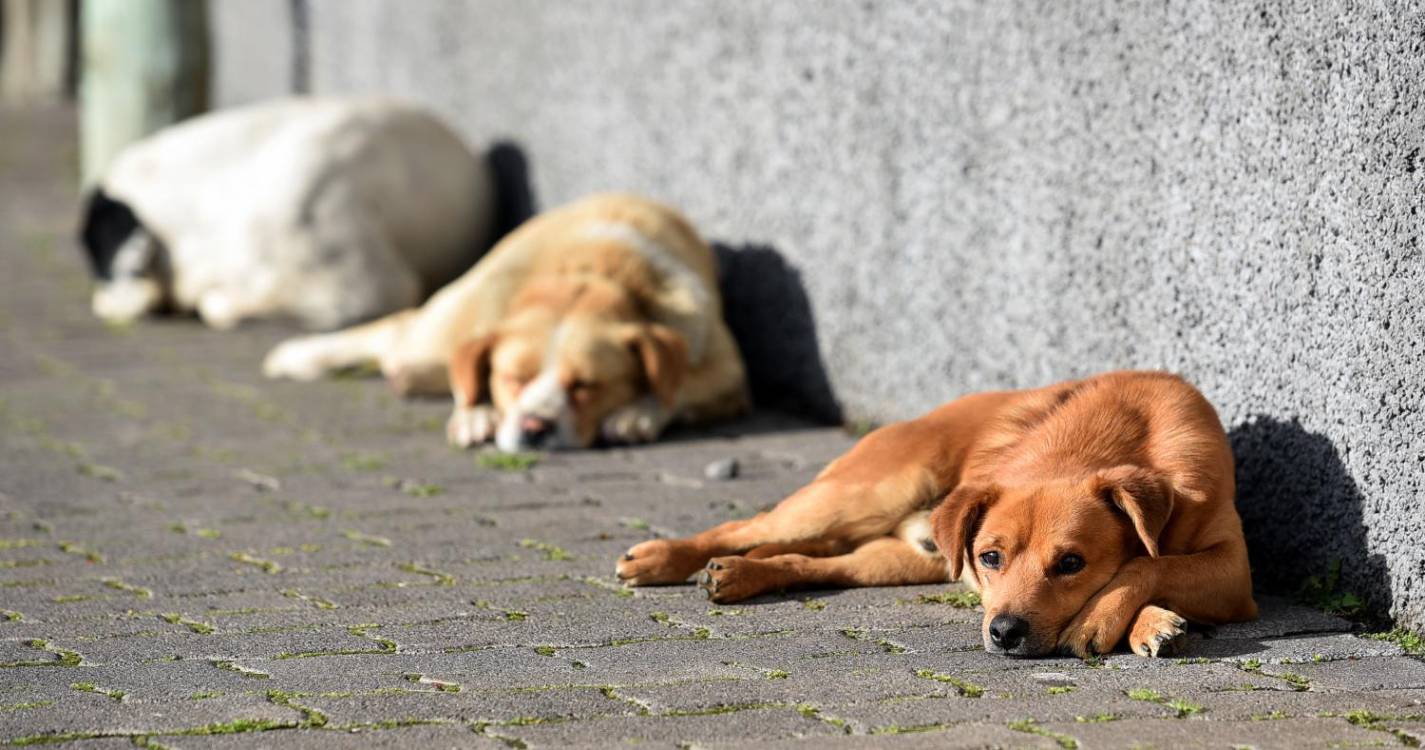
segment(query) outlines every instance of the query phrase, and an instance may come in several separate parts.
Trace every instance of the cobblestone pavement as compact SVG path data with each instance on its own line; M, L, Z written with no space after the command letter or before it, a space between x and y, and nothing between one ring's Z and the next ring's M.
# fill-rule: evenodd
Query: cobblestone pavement
M1339 747L1414 744L1425 734L1425 664L1389 643L1351 635L1342 620L1268 599L1262 620L1196 640L1185 659L1150 661L1123 654L1092 665L1069 659L1011 661L989 656L978 647L978 613L937 587L806 593L713 607L690 586L624 591L611 577L614 558L633 542L751 513L804 482L852 440L840 432L766 417L637 449L549 455L527 469L444 447L442 402L400 402L370 379L307 385L262 382L256 371L260 355L286 331L265 325L221 335L188 320L160 320L116 331L91 319L73 231L73 128L68 111L0 115L0 745L63 743L75 748L291 746L773 746L1180 746ZM705 464L731 456L741 461L741 476L725 483L704 479Z

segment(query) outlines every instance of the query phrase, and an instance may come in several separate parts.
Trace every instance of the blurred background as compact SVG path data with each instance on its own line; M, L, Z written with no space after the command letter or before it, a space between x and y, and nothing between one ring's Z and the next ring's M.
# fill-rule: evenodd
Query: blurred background
M1217 405L1238 454L1240 503L1263 578L1283 586L1337 565L1342 583L1401 621L1425 628L1425 416L1425 325L1420 211L1425 193L1425 14L1415 2L1268 2L789 2L265 0L4 0L1 75L6 109L63 111L76 96L82 178L90 179L121 144L197 112L294 94L386 92L431 106L480 148L501 142L524 162L538 206L553 206L599 189L634 189L680 206L720 249L729 319L745 352L759 405L859 425L908 417L969 390L1030 386L1119 367L1181 371ZM0 138L8 150L33 137L10 117Z

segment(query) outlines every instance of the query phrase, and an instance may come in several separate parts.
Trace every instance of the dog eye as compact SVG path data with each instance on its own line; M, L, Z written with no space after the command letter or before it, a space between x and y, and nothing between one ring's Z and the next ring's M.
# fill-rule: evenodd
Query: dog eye
M577 379L568 384L567 391L571 399L578 401L588 400L593 394L597 388L597 384L593 382L581 379Z
M1083 569L1085 562L1083 558L1077 554L1068 554L1060 558L1056 567L1058 573L1066 575L1076 573Z
M1000 553L996 551L989 551L979 554L979 560L981 564L990 569L997 569L1000 565Z

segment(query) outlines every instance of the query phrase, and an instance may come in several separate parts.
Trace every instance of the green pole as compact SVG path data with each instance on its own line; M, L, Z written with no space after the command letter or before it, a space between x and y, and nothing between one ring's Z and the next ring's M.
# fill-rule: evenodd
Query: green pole
M207 105L208 66L207 0L83 0L81 18L80 129L81 178L85 186L93 183L116 153L124 146L160 128L203 111Z

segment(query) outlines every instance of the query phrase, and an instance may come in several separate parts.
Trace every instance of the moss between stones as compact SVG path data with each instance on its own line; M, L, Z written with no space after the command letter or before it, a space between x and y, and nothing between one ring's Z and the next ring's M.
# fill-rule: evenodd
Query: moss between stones
M84 682L77 682L70 685L71 689L81 692L91 693L103 695L117 702L121 702L125 699L126 695L125 691L97 687L94 683Z
M898 600L898 603L941 604L947 604L955 608L972 609L980 605L980 597L975 591L952 591L939 594L927 594L917 595L914 600Z
M948 675L936 673L929 669L917 669L914 674L918 677L952 685L960 696L971 698L979 698L986 692L983 687Z
M53 705L54 701L50 700L40 700L31 702L4 705L0 705L0 713L26 710L47 707Z
M528 470L537 464L541 458L539 454L521 453L510 453L486 452L478 455L476 459L477 464L483 468L500 471L517 472Z
M1154 703L1173 709L1175 713L1175 717L1180 719L1188 717L1203 711L1203 707L1182 699L1165 697L1150 689L1137 688L1125 691L1125 695L1131 699Z
M1014 731L1032 734L1052 739L1062 748L1066 750L1075 750L1080 746L1076 739L1068 735L1051 731L1039 726L1035 720L1031 719L1009 722L1007 726Z
M259 558L245 552L234 552L229 554L229 558L237 562L256 567L262 570L267 574L274 575L282 572L282 566L274 561Z
M246 678L253 679L269 679L270 675L262 671L242 666L230 660L214 660L210 662L215 668L236 673Z
M947 723L931 723L920 725L889 725L874 727L868 731L870 735L892 735L946 731L954 725Z
M565 561L574 559L574 556L567 551L557 545L528 538L520 540L519 545L524 548L534 549L542 553L547 561Z
M366 534L352 529L342 530L342 535L349 540L369 546L382 547L388 548L392 546L391 540L387 538L379 536Z
M139 598L148 599L152 598L153 594L152 590L145 587L129 584L117 578L110 577L102 579L103 584L109 588L130 593Z
M405 572L429 576L434 579L434 585L441 586L451 586L455 585L456 579L453 575L425 567L415 562L408 562L395 565L397 568Z
M295 589L283 589L279 592L285 597L291 598L310 603L316 608L328 610L338 608L338 605L331 601L322 597L305 594Z
M77 652L53 646L45 639L31 639L24 642L26 646L55 655L58 659L52 660L34 660L0 663L0 668L39 667L76 667L82 665L83 657Z
M1390 631L1366 634L1362 637L1377 640L1387 641L1394 643L1407 653L1413 655L1425 655L1425 637L1402 627L1398 627Z
M179 624L184 626L192 632L205 635L211 634L216 631L213 626L207 623L190 619L183 616L179 613L161 613L157 616L165 622L172 624Z

